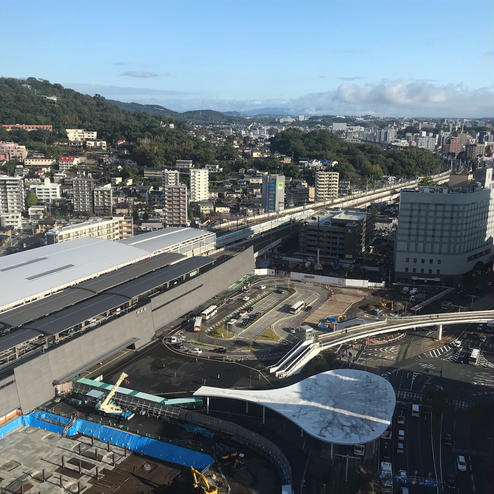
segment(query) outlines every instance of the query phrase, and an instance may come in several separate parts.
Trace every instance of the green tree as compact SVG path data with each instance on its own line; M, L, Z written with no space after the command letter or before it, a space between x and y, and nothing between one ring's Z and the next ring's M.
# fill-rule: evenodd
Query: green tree
M27 194L25 199L26 205L28 208L37 204L38 204L38 199L36 195L33 190L29 190Z

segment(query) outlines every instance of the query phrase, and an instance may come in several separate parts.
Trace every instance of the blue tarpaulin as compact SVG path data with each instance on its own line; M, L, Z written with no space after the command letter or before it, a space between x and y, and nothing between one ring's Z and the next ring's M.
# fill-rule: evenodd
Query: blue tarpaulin
M214 459L206 454L150 438L140 436L82 419L76 419L71 423L71 419L43 411L35 411L27 415L18 418L0 428L0 439L21 426L30 426L53 432L62 435L66 426L72 424L65 434L71 436L78 434L96 438L100 441L105 442L145 455L168 462L188 466L193 466L200 470L204 470L214 463Z

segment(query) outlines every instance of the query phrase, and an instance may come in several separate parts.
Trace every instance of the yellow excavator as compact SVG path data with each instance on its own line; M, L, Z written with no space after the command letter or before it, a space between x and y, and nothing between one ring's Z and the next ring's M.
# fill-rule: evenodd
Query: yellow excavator
M210 485L206 477L199 471L192 466L190 468L193 476L194 482L194 489L201 489L203 494L218 494L218 488L214 486Z

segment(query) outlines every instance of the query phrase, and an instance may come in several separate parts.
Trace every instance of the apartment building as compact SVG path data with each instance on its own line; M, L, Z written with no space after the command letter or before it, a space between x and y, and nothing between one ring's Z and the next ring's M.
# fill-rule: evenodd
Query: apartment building
M20 214L24 209L24 196L23 181L22 177L0 176L0 213L11 213Z
M5 141L0 141L0 159L11 160L16 160L23 163L26 158L28 153L26 147L16 144L18 143Z
M58 160L58 167L60 172L66 172L75 167L79 164L79 158L72 156L61 156Z
M111 184L105 184L107 185L100 186L93 189L93 211L96 216L111 216L113 212L113 192Z
M30 185L29 189L33 191L40 202L48 202L62 198L61 197L61 185L58 183L51 183L50 178L45 178L43 184Z
M93 180L91 176L87 178L81 177L77 177L73 179L73 198L74 212L76 213L83 214L93 212L93 194L94 184Z
M88 131L84 129L66 129L67 137L69 141L76 141L97 140L97 131Z
M54 228L46 232L47 244L60 243L84 237L100 238L108 240L120 240L120 225L119 218L106 218L104 219L94 219L80 223L58 228Z
M14 129L21 129L29 132L37 130L42 130L52 132L53 128L52 125L34 124L3 124L1 125L6 131L10 131Z
M163 187L164 207L164 227L179 226L187 226L188 222L187 207L188 209L187 192L187 187L184 185L166 185Z
M193 202L207 201L209 198L209 174L208 170L204 169L190 169L190 201Z
M163 187L168 186L175 186L180 185L179 175L179 171L177 170L173 170L165 169L162 173L162 183Z
M57 161L53 158L41 157L29 157L24 160L24 164L25 166L36 167L49 167L55 164L56 162Z
M317 171L315 177L315 198L316 202L320 201L324 201L337 198L339 189L339 172L329 171Z

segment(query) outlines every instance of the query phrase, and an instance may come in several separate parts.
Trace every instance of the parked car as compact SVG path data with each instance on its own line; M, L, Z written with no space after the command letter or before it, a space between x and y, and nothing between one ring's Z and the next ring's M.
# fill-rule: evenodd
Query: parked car
M245 301L245 302L250 300L250 297L246 295L246 296L243 297L242 300Z
M218 347L213 350L215 353L219 353L223 354L226 353L226 348L224 347Z
M202 354L202 350L200 348L196 347L195 347L190 350L190 351L191 354L196 355L200 355Z
M248 306L246 309L247 312L252 312L254 309L254 307L252 306Z
M266 286L264 285L260 285L259 289L261 290L265 290L266 288Z
M467 470L467 466L466 461L464 456L461 455L457 457L457 467L458 471L464 472Z
M277 288L276 291L277 294L283 294L284 292L284 290L280 288Z

